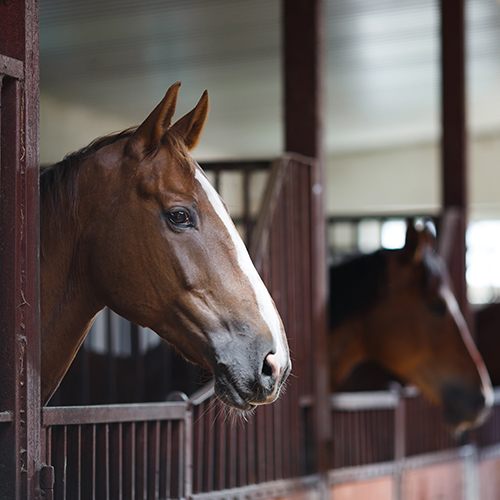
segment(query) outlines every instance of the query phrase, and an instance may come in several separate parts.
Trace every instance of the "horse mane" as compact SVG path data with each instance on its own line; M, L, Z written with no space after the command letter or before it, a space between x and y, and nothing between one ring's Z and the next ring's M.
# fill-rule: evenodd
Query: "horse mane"
M351 256L348 260L331 266L329 272L330 287L329 306L329 324L330 330L340 324L345 318L354 314L361 314L374 303L378 294L382 280L385 274L387 265L387 250L382 249L370 254Z
M61 204L63 191L67 196L67 203L71 214L74 214L76 207L78 192L77 174L80 166L84 161L99 150L120 140L131 136L136 129L136 126L122 131L97 138L88 145L81 149L65 156L64 159L48 167L42 167L40 170L40 199L42 204L50 198L52 207L56 215L61 215ZM55 209L59 206L59 210Z
M51 200L51 204L57 217L61 214L62 192L67 196L67 208L72 216L75 214L78 196L78 185L77 181L79 168L85 160L101 149L122 139L129 138L137 129L136 125L123 131L114 133L97 138L88 145L77 151L69 154L62 160L48 167L42 167L40 170L40 199L43 204L49 197ZM186 147L184 141L174 133L168 133L171 129L163 135L161 143L169 146L178 151L184 156L186 156ZM154 151L149 151L148 155L156 153Z
M355 314L360 315L374 304L381 291L381 287L384 283L387 267L387 258L390 252L401 252L401 250L394 250L380 249L370 254L350 256L344 261L330 266L329 275L330 284L329 309L329 326L330 330L336 327L346 318ZM435 284L434 277L442 281L447 281L448 277L439 259L435 258L431 252L425 252L422 259L422 271L420 284L421 290L426 290Z

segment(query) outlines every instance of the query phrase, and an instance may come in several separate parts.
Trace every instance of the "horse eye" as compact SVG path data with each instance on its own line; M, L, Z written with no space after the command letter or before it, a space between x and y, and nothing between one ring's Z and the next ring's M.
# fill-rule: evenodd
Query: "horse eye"
M447 306L445 301L443 300L438 300L429 304L429 308L436 316L443 317L446 315L447 310Z
M171 222L176 225L187 226L192 224L191 220L188 213L186 211L180 210L174 210L176 211L171 211L168 213L168 217Z

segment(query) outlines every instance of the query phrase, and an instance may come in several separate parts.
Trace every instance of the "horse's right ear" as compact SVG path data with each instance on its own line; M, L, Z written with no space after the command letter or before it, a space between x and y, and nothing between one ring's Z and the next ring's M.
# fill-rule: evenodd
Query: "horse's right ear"
M407 220L407 228L405 245L403 249L403 257L408 261L416 264L422 261L424 254L426 251L435 249L435 236L426 222L423 223L423 227L419 229L416 228L411 220Z
M209 103L208 92L205 90L195 108L181 118L172 126L171 131L177 135L185 144L189 150L193 149L198 143L208 115L209 109Z
M159 144L164 134L170 126L175 111L179 88L182 82L175 82L168 90L165 96L162 100L141 125L136 130L129 139L126 145L125 153L129 156L142 156L143 154L155 149Z

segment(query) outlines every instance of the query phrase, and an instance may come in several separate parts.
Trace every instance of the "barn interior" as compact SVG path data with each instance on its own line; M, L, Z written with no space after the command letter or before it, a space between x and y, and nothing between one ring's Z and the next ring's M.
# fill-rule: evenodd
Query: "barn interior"
M139 124L156 105L173 82L182 81L177 113L179 117L191 109L205 88L209 91L211 107L208 124L194 156L218 187L241 233L247 237L243 175L226 166L245 162L258 165L250 180L249 203L252 218L258 215L272 161L285 153L282 26L282 2L258 0L249 2L224 0L205 2L199 0L163 2L40 0L40 164L48 166L98 137ZM322 63L322 145L326 178L324 195L329 262L337 262L350 252L366 254L381 248L394 249L403 247L407 218L437 218L444 210L441 159L440 17L438 1L350 0L324 1ZM467 292L472 330L476 325L476 339L493 379L500 284L500 170L497 166L500 155L500 114L495 103L500 102L500 3L495 0L467 0L466 5L467 225ZM102 378L121 369L119 359L129 359L126 372L137 362L130 353L157 355L158 337L107 311L99 317L85 345L87 360L75 365L75 378L93 354L106 355L96 374ZM162 397L176 389L191 396L209 376L179 359L173 352L160 352L168 358L170 373L161 388ZM89 386L81 386L82 403L119 403L156 400L159 395L140 392L121 394L118 388L101 384L102 393L93 400ZM422 437L407 438L407 450L433 451L458 444L439 435L427 449ZM53 405L78 403L68 398L76 383L70 371L66 394L55 395ZM330 484L342 499L349 480L337 473ZM353 456L335 461L335 469L359 464ZM435 468L427 482L438 484ZM344 401L337 400L338 409L345 410ZM190 376L175 377L180 370Z

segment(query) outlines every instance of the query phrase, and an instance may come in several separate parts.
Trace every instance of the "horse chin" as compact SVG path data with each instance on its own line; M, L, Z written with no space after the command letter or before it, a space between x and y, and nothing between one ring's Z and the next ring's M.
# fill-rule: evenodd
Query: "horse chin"
M240 394L235 386L224 381L220 379L216 379L215 386L215 392L218 399L228 406L233 409L238 410L245 412L251 411L255 409L257 405L247 400Z

